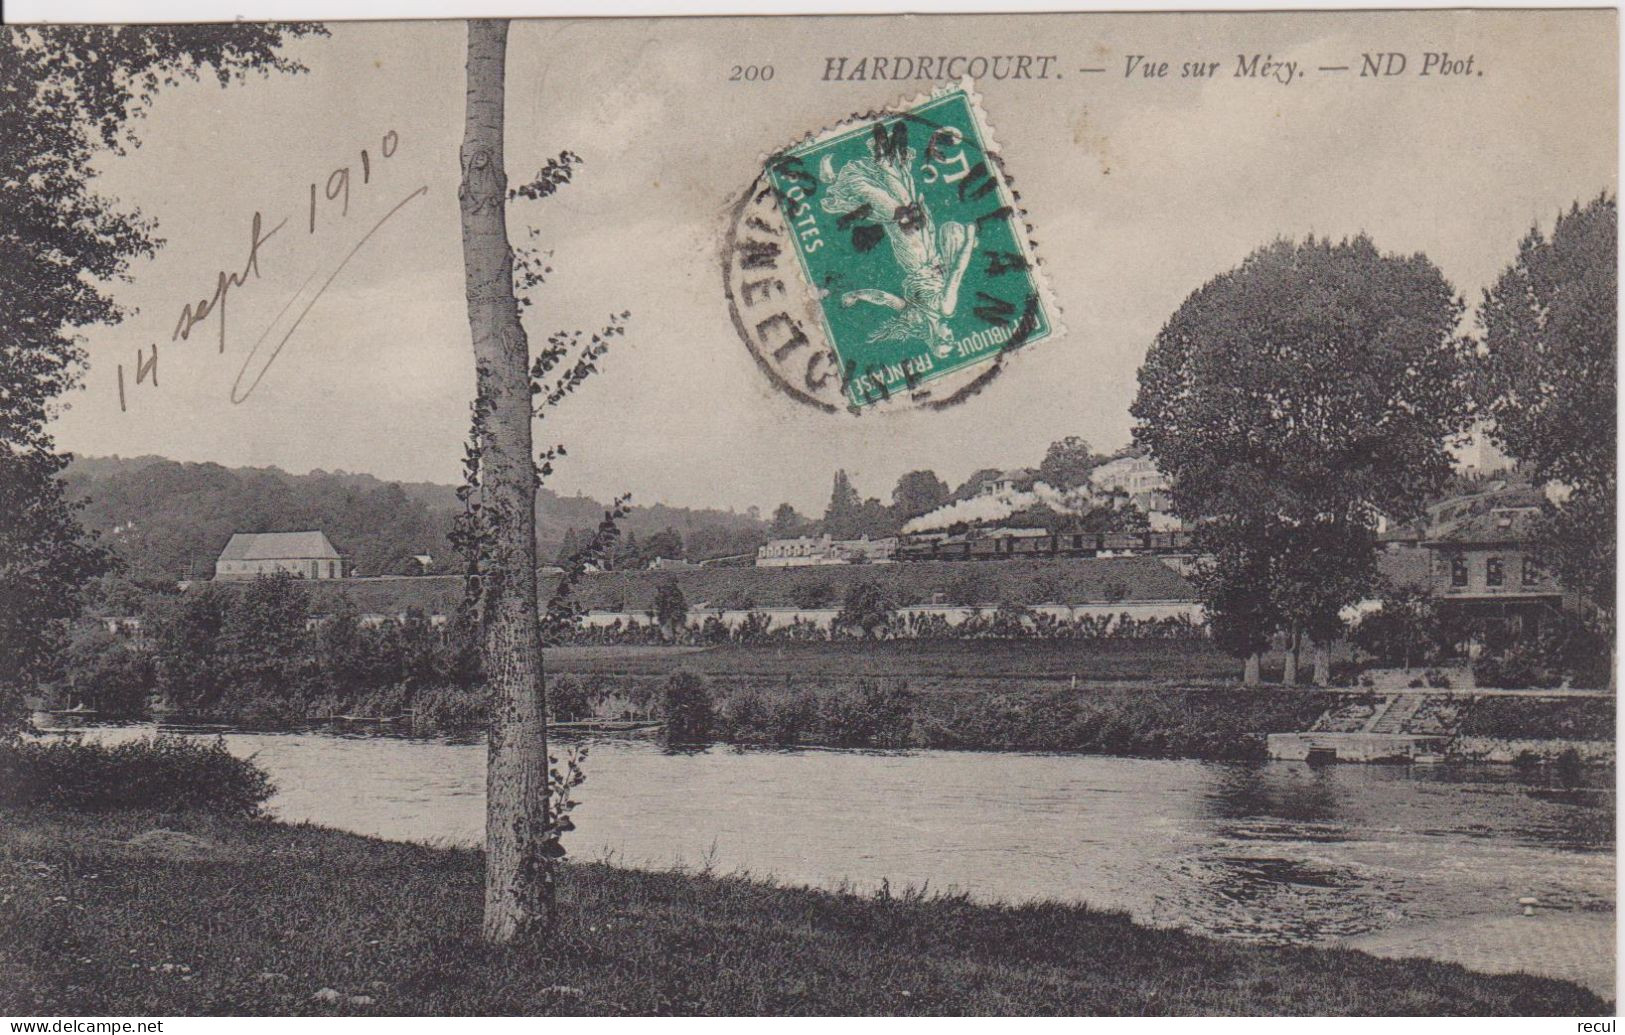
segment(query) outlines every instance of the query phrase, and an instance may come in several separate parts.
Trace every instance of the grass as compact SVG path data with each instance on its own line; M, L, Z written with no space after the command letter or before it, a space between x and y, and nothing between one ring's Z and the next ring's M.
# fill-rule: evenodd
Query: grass
M416 1015L679 1014L1602 1015L1612 1006L1580 986L1554 979L1474 973L1452 963L1382 959L1354 951L1249 946L1135 924L1122 914L1060 904L985 906L954 897L901 896L884 899L787 888L739 877L623 870L600 864L566 865L560 879L561 924L547 942L496 949L479 941L482 857L474 851L383 842L314 827L186 814L78 813L54 807L0 809L0 1013L13 1016L287 1014Z

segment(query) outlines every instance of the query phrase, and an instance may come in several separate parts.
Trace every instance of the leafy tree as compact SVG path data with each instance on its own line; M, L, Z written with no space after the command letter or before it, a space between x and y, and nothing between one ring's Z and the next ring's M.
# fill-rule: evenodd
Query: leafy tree
M616 570L635 570L643 566L645 558L635 532L628 531L620 540L611 554L611 569Z
M301 580L284 571L269 575L259 575L238 592L227 608L220 627L217 654L224 661L223 670L229 685L229 697L256 701L286 699L302 688L306 650L306 626L310 600Z
M401 682L410 689L426 689L438 684L441 676L440 651L440 637L420 607L408 607L397 633L400 655Z
M566 531L560 546L554 557L554 563L561 566L569 563L581 549L581 544L577 528L569 527Z
M883 585L876 580L860 580L850 584L845 595L842 608L834 620L835 629L858 630L866 640L874 638L877 632L885 629L890 623L894 615L894 604Z
M900 477L892 493L892 507L896 519L899 523L936 509L948 501L950 490L946 483L930 470L917 470L906 473Z
M1038 470L1038 479L1058 489L1071 489L1088 483L1090 474L1100 462L1084 439L1078 436L1069 436L1050 444Z
M80 613L84 584L110 567L106 552L91 542L76 520L76 506L65 498L62 485L54 476L64 462L45 445L0 442L0 728L17 721L21 690L50 677L59 652L65 644L69 622Z
M667 528L646 538L642 548L642 556L646 563L651 563L656 559L661 557L680 560L685 557L684 542L680 533L668 526Z
M206 583L178 597L154 600L147 615L156 662L158 690L175 706L186 711L204 710L216 701L225 684L219 640L232 604L232 591L221 584Z
M1491 421L1491 438L1510 456L1529 465L1535 479L1560 483L1570 494L1544 521L1545 552L1565 586L1582 592L1611 626L1613 620L1616 549L1617 212L1615 198L1607 193L1558 217L1549 239L1536 227L1521 241L1517 257L1484 295L1477 313L1483 347L1477 370L1481 412Z
M1091 508L1078 519L1078 530L1087 533L1122 533L1141 532L1149 529L1149 521L1145 512L1125 500L1119 505L1104 505Z
M901 522L896 512L876 498L871 497L863 501L860 505L847 538L865 537L880 538L895 534Z
M823 517L822 532L838 539L853 538L857 536L863 519L863 500L852 484L844 468L836 472L833 480L831 496Z
M154 670L151 654L109 633L98 625L92 631L75 637L67 649L66 664L66 680L72 706L85 705L104 715L136 717L145 713L148 696L154 688Z
M1427 589L1409 587L1392 592L1383 598L1379 609L1363 616L1352 633L1356 645L1386 665L1409 669L1414 665L1431 664L1436 658L1444 633L1436 600Z
M1201 583L1210 610L1227 612L1235 622L1276 620L1315 635L1317 679L1326 676L1325 651L1339 611L1374 588L1374 529L1379 512L1400 520L1410 517L1449 479L1452 464L1446 445L1467 426L1466 352L1454 329L1464 306L1426 256L1383 256L1364 235L1337 244L1312 238L1299 245L1282 240L1255 251L1241 266L1210 281L1187 298L1159 333L1140 371L1135 437L1172 479L1175 512L1198 524L1198 540L1208 553L1234 553L1234 561L1216 564ZM1260 645L1272 628L1236 629L1231 646ZM1268 588L1274 602L1263 607L1245 599L1260 588Z
M162 86L209 70L223 86L252 72L295 71L300 66L275 52L286 37L322 31L314 26L239 23L223 25L7 27L0 43L0 177L6 185L5 215L0 223L0 379L0 662L0 734L16 723L14 703L22 686L39 680L62 643L64 626L80 611L80 584L107 568L107 557L86 538L56 476L66 464L47 429L59 396L80 382L85 361L79 328L116 323L127 313L107 294L107 284L124 276L132 259L152 255L160 243L152 223L92 190L96 156L107 149L118 153L138 142L131 125Z
M1198 565L1192 576L1202 601L1214 644L1230 655L1246 659L1244 680L1249 686L1260 682L1260 656L1269 645L1270 633L1282 623L1271 593L1273 583L1267 533L1257 528L1239 527L1244 519L1222 517L1209 520L1204 539L1214 545L1210 556Z
M323 619L316 632L317 667L323 682L328 688L342 691L367 685L370 667L367 638L359 624L359 611L348 595L342 594L334 611Z
M801 534L807 525L807 519L797 512L789 502L783 502L775 509L770 528L772 536L776 538L789 538Z
M669 640L675 638L677 632L685 626L688 614L688 604L676 580L667 578L657 589L654 604L655 617L661 628L664 636Z

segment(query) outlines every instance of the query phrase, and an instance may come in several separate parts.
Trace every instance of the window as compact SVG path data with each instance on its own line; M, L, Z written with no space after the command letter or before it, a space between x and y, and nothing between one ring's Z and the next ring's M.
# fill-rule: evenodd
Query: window
M1465 558L1455 557L1450 560L1451 568L1451 587L1465 587L1468 583L1468 568Z
M1486 570L1485 577L1487 586L1498 587L1504 585L1504 563L1501 557L1489 557L1486 561Z
M1521 572L1521 581L1524 586L1538 585L1542 580L1543 573L1537 558L1527 554L1522 557Z

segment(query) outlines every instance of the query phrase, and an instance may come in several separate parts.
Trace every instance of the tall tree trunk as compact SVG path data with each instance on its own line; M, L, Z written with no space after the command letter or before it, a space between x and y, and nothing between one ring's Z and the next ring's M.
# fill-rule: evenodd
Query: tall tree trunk
M1261 684L1261 657L1259 652L1253 652L1246 658L1244 670L1244 685L1255 686Z
M1316 641L1314 645L1314 652L1313 656L1314 666L1313 681L1315 686L1324 687L1330 684L1329 649L1327 643Z
M462 179L459 192L467 300L480 406L480 502L492 534L483 581L482 657L492 698L488 751L484 937L491 942L511 941L545 918L547 909L546 860L541 852L547 823L547 749L537 593L535 521L536 477L532 448L528 344L513 291L513 259L505 224L506 181L503 150L507 21L469 20L465 133L460 152Z

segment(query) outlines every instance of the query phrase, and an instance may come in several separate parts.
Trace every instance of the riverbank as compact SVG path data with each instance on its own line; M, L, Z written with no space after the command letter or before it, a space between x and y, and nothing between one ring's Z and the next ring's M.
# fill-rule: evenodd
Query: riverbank
M1385 959L1347 950L1247 946L1133 923L1124 914L1063 905L985 906L954 897L867 897L778 887L737 876L625 870L600 864L567 864L560 879L561 926L548 944L494 949L479 942L481 855L475 851L386 842L314 827L204 816L0 809L0 924L11 937L1 955L0 1012L13 1015L445 1014L1228 1014L1601 1015L1611 1005L1577 984L1523 975L1489 976L1446 963Z
M687 746L719 742L747 746L1043 751L1222 761L1258 761L1269 757L1269 736L1307 731L1323 717L1351 714L1361 723L1390 695L1359 689L1160 685L1134 682L1079 685L1038 681L962 684L951 681L869 678L706 676L686 671L664 676L631 673L549 674L550 709L560 732L620 732L658 736L675 707L686 717L674 740ZM1450 718L1414 731L1448 738L1451 759L1529 764L1557 761L1572 754L1575 764L1612 765L1616 704L1611 696L1513 696L1506 692L1429 693ZM356 701L341 709L318 701L306 708L292 701L280 708L161 716L169 724L219 724L271 731L333 724L349 731L434 736L482 730L487 712L486 694L479 689L429 688ZM52 713L46 726L84 719L73 713Z

